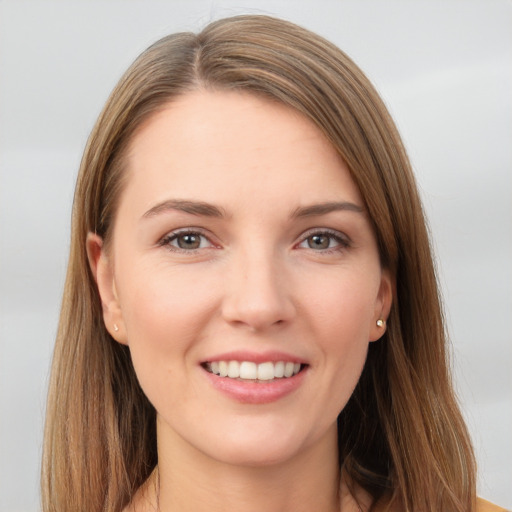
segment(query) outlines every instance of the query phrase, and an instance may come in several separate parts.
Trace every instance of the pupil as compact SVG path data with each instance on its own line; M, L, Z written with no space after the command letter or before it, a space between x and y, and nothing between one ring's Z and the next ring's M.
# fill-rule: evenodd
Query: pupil
M324 235L314 235L309 238L309 244L310 248L321 249L325 249L329 247L329 237L328 237Z
M182 237L178 237L178 244L180 248L187 249L194 249L198 248L200 244L200 237L194 234L187 234L185 235L180 236Z

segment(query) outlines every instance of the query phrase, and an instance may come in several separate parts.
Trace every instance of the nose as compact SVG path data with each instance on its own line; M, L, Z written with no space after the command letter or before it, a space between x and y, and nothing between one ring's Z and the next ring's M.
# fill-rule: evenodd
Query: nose
M222 306L222 314L226 322L239 327L244 327L252 331L263 331L272 327L290 322L296 311L291 295L291 284L284 266L278 262L276 257L245 253L231 262L229 273L226 280L225 293Z

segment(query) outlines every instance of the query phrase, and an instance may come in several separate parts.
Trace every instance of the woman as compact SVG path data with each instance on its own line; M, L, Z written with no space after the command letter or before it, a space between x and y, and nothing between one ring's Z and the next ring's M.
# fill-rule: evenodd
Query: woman
M246 510L440 510L477 511L474 461L469 439L453 394L446 360L444 327L425 221L407 157L389 114L363 73L338 49L321 38L287 22L263 16L244 16L214 22L198 34L177 34L160 40L137 59L112 93L92 133L83 158L75 195L71 255L55 354L48 407L43 474L44 510Z

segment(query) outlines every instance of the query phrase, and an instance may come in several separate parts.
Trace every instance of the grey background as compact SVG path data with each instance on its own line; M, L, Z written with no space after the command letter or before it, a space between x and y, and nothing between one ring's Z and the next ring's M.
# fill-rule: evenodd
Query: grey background
M512 317L512 2L499 0L465 1L374 0L228 1L46 1L0 0L0 512L31 512L39 509L38 478L46 386L69 246L69 220L74 182L85 140L111 88L135 56L158 37L180 30L196 30L212 19L244 12L267 13L285 17L320 33L339 45L365 70L381 92L399 126L412 159L431 224L453 348L455 383L475 444L480 469L479 494L512 509L512 338L510 334Z

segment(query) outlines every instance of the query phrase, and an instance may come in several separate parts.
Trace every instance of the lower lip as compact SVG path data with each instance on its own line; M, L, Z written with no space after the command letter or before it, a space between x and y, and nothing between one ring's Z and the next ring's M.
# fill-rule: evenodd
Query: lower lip
M203 369L206 375L213 387L229 397L241 403L252 404L263 404L277 401L292 393L298 389L302 383L307 370L307 366L294 376L287 378L278 378L271 381L261 382L244 381L227 377L221 377Z

